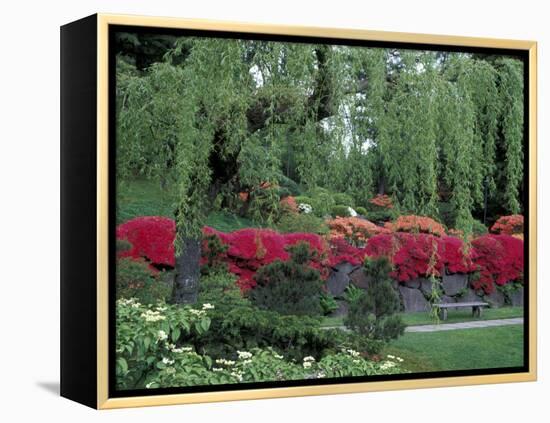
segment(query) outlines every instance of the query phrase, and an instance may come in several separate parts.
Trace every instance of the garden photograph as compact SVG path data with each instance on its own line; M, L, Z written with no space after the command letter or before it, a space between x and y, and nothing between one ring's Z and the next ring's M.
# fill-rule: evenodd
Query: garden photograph
M113 270L111 274L114 384L116 391L137 391L154 394L157 389L226 389L230 387L287 386L452 375L516 372L525 367L525 302L528 279L523 275L527 210L524 59L487 50L452 51L367 42L184 31L114 31L111 55L113 122L110 152L114 163Z

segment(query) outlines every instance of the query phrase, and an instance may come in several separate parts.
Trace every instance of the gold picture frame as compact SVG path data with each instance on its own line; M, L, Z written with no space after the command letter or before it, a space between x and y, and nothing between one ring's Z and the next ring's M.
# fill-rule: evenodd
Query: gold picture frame
M99 409L223 401L333 394L485 384L535 381L537 377L537 170L537 42L486 38L375 31L356 29L323 28L303 26L273 25L190 19L136 16L109 14L96 14L88 26L95 27L96 44L96 86L95 147L96 163L94 179L97 187L94 193L96 209L94 213L96 234L93 266L95 270L95 298L93 302L96 308L90 318L95 320L94 338L96 351L90 364L96 372L95 397L85 388L75 383L64 383L63 378L71 379L70 373L76 371L76 364L62 365L62 395ZM519 373L493 374L319 385L176 394L118 397L109 397L109 174L109 28L113 25L215 31L353 40L361 40L446 46L519 50L528 53L528 138L529 199L528 232L529 253L528 260L529 277L528 318L528 371ZM66 339L67 344L77 342L73 330L65 329ZM64 312L67 319L74 318L73 312L62 305L62 332L64 327L63 318ZM77 22L65 26L67 36L77 37L70 30L76 28ZM72 351L68 346L66 353L62 347L62 356L69 357ZM67 294L66 301L71 301L75 297ZM62 120L68 121L71 116L62 115ZM71 249L70 243L61 248ZM66 58L72 52L67 49ZM67 152L67 162L71 158ZM87 391L82 394L75 391Z

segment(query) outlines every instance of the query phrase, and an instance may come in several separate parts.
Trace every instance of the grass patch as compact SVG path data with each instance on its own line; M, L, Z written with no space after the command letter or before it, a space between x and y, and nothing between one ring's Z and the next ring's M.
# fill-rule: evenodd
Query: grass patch
M240 229L247 228L261 227L262 226L253 221L249 219L240 217L229 212L225 211L217 211L212 213L207 217L206 225L211 227L219 231L224 232L229 232Z
M116 218L117 224L123 223L136 217L145 216L157 216L174 217L174 205L176 197L169 188L162 189L159 182L145 179L136 179L119 185L117 189L117 209Z
M399 356L405 360L403 364L406 369L413 372L419 372L497 368L523 366L523 325L507 326L423 333L406 333L387 347L383 353Z
M162 216L174 218L174 213L176 197L173 191L169 187L161 188L160 183L157 181L140 178L125 182L118 187L117 196L117 213L116 218L117 224L119 224L140 216ZM249 219L243 218L226 211L217 211L210 214L207 219L206 225L223 232L230 232L239 229L251 227L261 227L257 223Z
M481 319L472 317L471 309L467 309L449 310L448 319L444 322L439 323L455 323L482 320L504 319L505 318L523 317L523 307L504 307L500 308L484 309ZM435 324L435 322L428 312L412 312L410 313L401 313L401 317L407 326ZM342 326L344 317L326 317L322 323L322 327Z

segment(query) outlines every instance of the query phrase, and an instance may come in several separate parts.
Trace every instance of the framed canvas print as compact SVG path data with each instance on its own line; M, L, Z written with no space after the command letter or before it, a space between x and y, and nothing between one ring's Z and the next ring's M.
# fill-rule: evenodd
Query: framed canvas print
M490 383L536 380L536 42L320 28L258 25L179 19L108 15L94 15L61 27L61 395L95 408L108 408Z

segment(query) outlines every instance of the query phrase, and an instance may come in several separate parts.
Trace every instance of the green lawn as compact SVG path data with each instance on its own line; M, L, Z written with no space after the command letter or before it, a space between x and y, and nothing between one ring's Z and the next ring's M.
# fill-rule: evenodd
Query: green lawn
M174 209L175 197L172 190L168 188L162 189L159 182L143 179L136 179L119 186L117 194L117 224L119 224L139 216L164 216L174 218ZM223 232L229 232L248 227L259 227L258 224L248 219L240 217L225 211L217 211L210 214L207 219L206 225Z
M460 309L458 310L450 309L448 315L448 319L444 322L439 323L451 323L464 322L476 320L486 320L519 317L523 317L523 307L503 307L501 308L484 309L481 318L473 318L472 315L471 309ZM430 315L426 312L417 312L413 313L402 313L401 315L404 321L407 326L418 325L434 324L436 323ZM326 327L343 325L343 317L326 317L322 323L322 326Z
M493 368L521 366L523 362L523 325L515 325L507 326L422 333L406 333L397 340L389 344L384 353L402 357L404 368L413 372L427 372L431 371Z
M121 223L139 216L160 216L173 217L175 197L170 189L162 189L159 182L143 179L136 179L118 186L117 197L117 224Z

